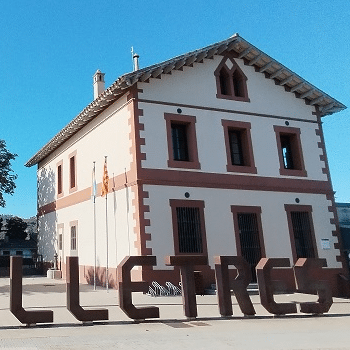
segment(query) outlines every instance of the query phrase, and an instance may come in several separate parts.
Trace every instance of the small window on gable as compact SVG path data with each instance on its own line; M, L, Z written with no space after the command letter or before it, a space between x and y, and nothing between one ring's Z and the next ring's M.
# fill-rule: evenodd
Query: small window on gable
M239 71L236 69L233 74L232 77L234 92L234 96L244 98L245 96L244 86L245 82L245 78L243 74Z
M238 101L249 102L247 86L247 78L244 74L231 55L227 55L229 56L225 56L214 73L216 77L217 91L217 98L237 100Z
M220 91L222 95L230 96L231 95L231 91L230 76L226 69L224 68L223 67L220 71L219 80L220 78Z

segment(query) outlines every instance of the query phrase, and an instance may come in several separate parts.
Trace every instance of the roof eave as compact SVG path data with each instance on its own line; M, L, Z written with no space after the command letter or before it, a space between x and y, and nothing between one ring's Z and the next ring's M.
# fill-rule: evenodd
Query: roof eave
M313 105L319 110L321 117L339 112L347 108L346 106L314 86L310 83L239 36L238 33L225 40L208 46L173 58L163 62L141 69L137 71L125 74L120 77L93 101L75 118L36 153L33 157L29 159L25 166L30 167L38 163L44 159L72 136L103 110L109 106L121 96L129 88L138 82L144 82L150 79L159 77L163 74L168 74L173 70L178 70L185 66L191 66L195 63L203 62L203 60L212 58L216 55L222 55L226 52L234 52L237 57L243 59L247 65L253 66L257 72L264 74L266 78L273 79L277 85L284 86L286 91L294 93L296 97L304 99L307 104Z

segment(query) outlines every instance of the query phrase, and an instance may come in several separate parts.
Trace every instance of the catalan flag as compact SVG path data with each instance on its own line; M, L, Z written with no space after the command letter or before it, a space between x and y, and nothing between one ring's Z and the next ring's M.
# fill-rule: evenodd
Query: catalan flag
M105 157L104 168L103 174L102 187L101 195L102 197L108 194L109 188L109 179L107 167L107 157Z

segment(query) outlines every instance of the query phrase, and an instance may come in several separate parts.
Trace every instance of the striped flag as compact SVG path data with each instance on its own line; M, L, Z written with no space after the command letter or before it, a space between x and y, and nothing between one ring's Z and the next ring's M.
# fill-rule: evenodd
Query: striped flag
M101 195L102 197L108 194L109 188L109 178L107 168L107 157L105 157L104 169L103 173L102 188Z

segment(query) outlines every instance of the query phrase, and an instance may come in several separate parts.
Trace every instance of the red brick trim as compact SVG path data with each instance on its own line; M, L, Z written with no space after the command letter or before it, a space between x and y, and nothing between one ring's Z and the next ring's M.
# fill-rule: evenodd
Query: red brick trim
M198 200L186 200L170 199L169 201L171 209L172 215L173 234L174 244L174 251L175 255L188 255L188 253L179 253L179 244L178 233L177 220L176 207L198 207L200 214L202 241L203 252L199 254L195 254L191 253L191 254L196 255L203 255L208 256L207 245L206 234L204 214L204 209L205 205L204 201Z
M307 212L309 216L310 227L311 231L311 235L312 243L315 255L316 256L313 257L318 258L318 252L313 222L312 213L312 206L308 205L296 205L286 204L284 205L287 216L288 226L288 228L290 237L292 254L294 264L298 260L296 251L294 234L291 216L291 212Z
M227 162L227 171L233 172L252 173L257 174L257 169L255 165L252 144L250 131L251 127L251 123L247 122L234 121L230 120L221 120L224 131L224 137L226 150ZM229 130L238 130L241 134L241 138L243 158L244 166L233 165L231 161L231 151L229 139Z
M307 175L305 168L301 143L300 136L301 132L299 128L286 127L274 125L274 130L276 134L276 139L279 159L280 165L280 174L290 176L299 176L306 177ZM294 164L294 169L285 169L284 165L283 158L281 143L281 135L286 135L291 136L292 140L291 144Z
M186 115L178 114L173 114L165 113L164 117L166 124L166 129L168 149L168 166L171 167L177 168L196 169L200 169L200 164L198 158L198 154L196 132L195 128L196 118L195 116ZM180 161L174 159L173 150L172 138L171 125L174 122L178 124L183 124L187 126L188 148L189 157L189 161Z
M165 170L159 169L146 169L144 168L139 171L137 181L131 181L136 175L131 171L114 177L114 180L110 177L110 187L110 192L115 191L129 187L133 187L138 183L143 185L147 184L151 185L178 186L206 188L231 189L265 191L279 192L300 193L325 194L330 201L332 197L332 189L329 181L308 180L304 179L281 178L241 175L195 172L184 171L169 169ZM91 199L91 186L68 196L57 200L42 206L38 208L38 217ZM97 184L97 193L100 193L101 184ZM125 176L128 179L126 184ZM111 184L114 184L114 188Z
M309 180L305 179L281 178L256 176L235 174L206 173L202 172L193 172L169 169L165 170L159 169L142 169L139 176L143 184L171 186L178 186L227 189L253 190L264 191L300 193L327 194L333 191L328 181Z
M250 102L248 95L247 83L246 83L248 79L236 62L232 54L227 53L222 60L217 68L214 72L214 75L216 80L217 92L216 97L222 99L226 99L244 102ZM233 75L238 72L238 73L242 78L243 83L242 86L243 92L243 96L235 96L234 93ZM229 77L228 82L229 80L229 94L226 95L222 94L221 90L220 73L223 68ZM227 60L231 66L232 63L232 67L230 69L226 64Z
M146 234L146 226L150 226L151 224L149 219L145 219L145 212L149 211L149 207L145 206L144 199L148 197L148 193L143 190L143 186L138 180L138 174L141 168L141 161L146 159L146 154L141 151L141 146L145 144L145 139L140 136L140 131L144 129L144 124L140 122L139 116L143 116L143 110L138 108L138 97L139 89L134 85L130 90L127 96L127 100L132 102L128 106L128 110L130 113L129 124L131 128L129 138L131 142L130 152L132 156L130 175L131 180L135 182L132 184L125 184L125 186L130 186L134 196L132 203L134 209L133 218L135 221L134 231L136 238L134 244L138 251L138 255L152 255L152 249L146 247L146 242L151 240L150 232ZM148 268L152 268L150 265ZM146 267L141 268L146 269Z
M261 218L261 213L262 211L260 206L241 206L231 205L231 211L233 215L233 219L235 235L236 241L237 255L242 256L241 248L240 235L239 237L238 215L240 213L255 213L257 218L258 227L259 233L259 241L260 245L261 255L262 258L266 257L266 253L265 248L263 232Z
M349 266L348 266L346 257L344 256L342 239L339 226L339 222L335 202L334 191L333 190L327 195L327 199L331 201L332 205L328 207L329 212L333 214L333 218L329 219L331 224L335 225L335 230L332 231L332 236L337 237L339 241L334 243L334 248L339 250L339 255L336 256L336 260L342 264L342 273L350 276ZM317 117L318 124L318 128L315 133L320 137L320 142L318 142L318 147L322 150L322 154L320 156L320 160L324 162L325 167L321 169L326 175L331 188L332 188L332 185L327 154L325 144L323 129L320 112L316 105L316 112L314 113Z

